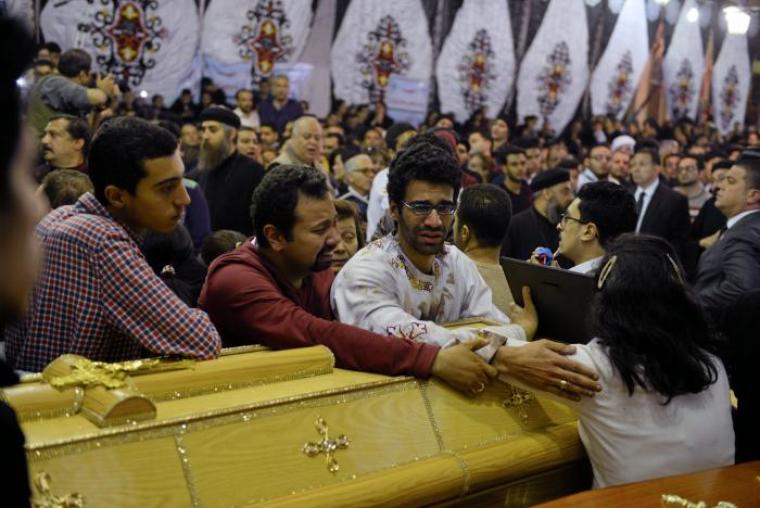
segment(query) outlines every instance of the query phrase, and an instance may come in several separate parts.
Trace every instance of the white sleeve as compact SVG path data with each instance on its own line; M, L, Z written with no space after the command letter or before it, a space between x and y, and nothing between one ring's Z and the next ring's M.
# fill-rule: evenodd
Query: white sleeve
M519 378L509 374L501 374L498 379L503 382L524 390L534 392L538 391L542 397L547 398L571 407L579 413L586 413L593 410L596 405L598 394L593 397L582 397L580 401L576 401L559 396L551 392L536 389L530 386L525 385ZM576 361L602 374L600 367L595 361L591 353L585 345L580 344L576 344L576 353L567 358ZM509 342L505 347L509 350L521 347L527 344L527 342L514 340Z
M340 271L331 288L331 302L334 314L339 321L366 329L379 334L395 336L437 345L443 347L448 347L473 337L476 332L470 329L449 330L430 321L418 319L403 308L396 293L397 285L391 270L386 268L369 256L363 257L355 257Z
M384 215L387 209L387 197L388 169L379 172L374 179L371 188L368 202L367 213L367 222L366 241L370 242L379 222Z

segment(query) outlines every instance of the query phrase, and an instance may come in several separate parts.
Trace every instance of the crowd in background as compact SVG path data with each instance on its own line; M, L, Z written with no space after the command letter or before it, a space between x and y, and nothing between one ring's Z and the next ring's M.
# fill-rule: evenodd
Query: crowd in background
M614 299L615 291L630 292L639 280L659 277L662 301L683 302L683 307L672 310L681 329L663 335L661 345L676 334L700 336L689 366L695 374L681 384L666 376L649 380L658 392L670 397L703 391L726 375L712 364L712 355L724 354L683 315L699 311L698 326L708 323L728 338L727 367L744 412L737 430L737 458L760 457L754 426L760 410L745 358L754 346L747 343L760 281L760 186L760 133L755 125L737 126L729 136L721 136L705 114L698 122L683 118L664 123L625 121L612 117L577 118L560 133L536 116L520 119L477 111L463 124L446 112L430 111L421 126L392 120L381 100L373 104L336 103L325 119L309 115L309 104L291 97L288 76L275 75L256 90L241 89L231 99L209 79L203 79L199 104L187 89L169 106L162 96L142 97L107 75L93 73L91 56L79 49L62 51L55 43L40 45L35 63L25 76L26 119L39 143L39 160L32 175L53 211L41 222L36 233L57 249L56 223L77 210L131 224L156 223L145 235L120 230L121 242L137 238L150 268L185 306L215 309L209 293L228 294L208 281L235 256L213 261L255 238L262 251L287 252L287 241L251 222L251 215L268 213L267 220L293 225L295 219L276 216L280 206L301 210L287 193L297 186L318 198L322 175L335 206L338 237L327 258L338 278L333 289L333 307L342 308L335 287L351 292L351 278L343 270L356 252L369 243L375 250L396 248L382 242L392 232L408 233L418 253L438 254L425 248L441 235L474 262L472 278L490 289L497 314L528 330L514 310L512 293L498 264L501 255L596 275L599 290ZM148 350L213 357L220 347L219 336L204 314L188 314L178 302L166 300L162 313L185 315L179 327L159 322L124 325ZM132 135L142 151L152 135L156 149L142 152L143 160L165 160L150 171L168 175L155 183L155 193L175 196L175 211L164 217L141 216L140 206L151 209L147 191L136 192L145 179L104 186L100 173L90 175L89 166L107 167L110 154L129 151L119 142ZM403 201L413 177L394 195L401 169L448 164L454 160L453 198L435 203L423 200ZM12 324L6 330L6 353L17 369L38 371L60 351L43 339L37 350L22 346L31 337L60 331ZM148 281L133 261L107 265L111 278L129 288L113 306L128 314L133 298L166 290ZM142 354L136 342L104 344L96 325L77 332L94 338L82 347L87 354L117 358ZM81 277L89 269L66 256L48 266L71 277L71 286L105 283ZM305 288L293 282L294 299L303 309L320 305L306 293L313 289L329 300L332 273L324 288ZM642 381L619 357L612 360L631 394ZM635 262L654 254L666 261L656 274L639 273ZM174 351L173 337L191 334L207 337L188 351ZM422 223L410 230L400 219L399 205ZM624 335L617 324L598 315L600 329ZM42 297L53 308L63 300L54 287ZM636 317L606 301L634 329ZM144 123L129 118L145 119L157 129L129 134ZM304 173L277 174L279 167L307 167ZM355 307L348 303L340 320L349 322ZM250 258L243 262L270 269L266 260ZM646 318L659 319L658 309L650 304ZM617 261L617 275L604 285ZM272 198L281 184L282 202ZM78 242L93 241L85 230ZM80 305L103 305L86 299ZM97 131L98 146L90 146Z

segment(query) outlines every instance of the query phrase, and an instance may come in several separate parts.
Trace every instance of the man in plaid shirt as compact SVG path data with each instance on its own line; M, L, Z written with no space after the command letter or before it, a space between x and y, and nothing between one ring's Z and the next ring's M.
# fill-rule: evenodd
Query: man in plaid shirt
M187 307L154 273L140 252L139 243L145 231L170 232L178 225L190 200L182 181L184 170L177 148L177 142L168 131L137 118L115 118L102 126L91 144L88 169L96 192L84 194L75 205L62 207L50 213L38 226L36 232L45 249L45 261L26 319L6 328L7 358L15 369L38 372L61 354L72 353L102 361L116 361L140 357L143 349L154 355L179 355L202 359L215 358L221 346L220 337L205 312Z

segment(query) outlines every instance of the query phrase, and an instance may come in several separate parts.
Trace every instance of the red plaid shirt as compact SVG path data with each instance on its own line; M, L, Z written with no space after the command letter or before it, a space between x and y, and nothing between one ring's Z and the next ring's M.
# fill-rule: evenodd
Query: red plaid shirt
M45 264L33 295L29 313L24 320L6 328L6 354L13 368L29 371L39 371L61 354L72 353L102 361L117 361L139 357L143 348L160 355L174 354L204 359L216 357L221 347L220 337L206 314L200 310L187 307L154 273L144 258L138 246L138 236L113 219L104 206L88 192L74 206L64 206L48 214L37 227L36 232L45 250Z

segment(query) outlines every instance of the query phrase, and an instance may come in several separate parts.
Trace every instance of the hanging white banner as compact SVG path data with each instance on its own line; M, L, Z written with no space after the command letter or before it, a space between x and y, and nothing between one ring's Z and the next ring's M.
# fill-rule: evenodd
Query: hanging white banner
M441 111L454 113L458 121L464 122L478 109L485 107L488 116L495 117L501 110L512 86L516 68L510 16L507 3L503 1L490 3L488 7L488 15L484 17L483 6L481 0L466 0L457 13L451 30L443 46L437 62L436 75Z
M715 123L722 135L731 131L736 122L743 126L751 82L751 66L746 35L726 34L720 52L713 68L712 85L712 109Z
M425 13L419 0L351 0L331 50L331 70L335 96L352 104L370 103L382 98L393 74L416 80L429 80L432 72L432 48Z
M312 15L312 0L257 0L251 1L229 0L212 0L205 12L204 17L201 47L204 63L204 75L213 79L231 96L240 88L257 88L261 79L271 77L276 64L296 63L303 50L309 34Z
M517 81L517 113L521 123L527 115L534 115L548 122L557 133L561 132L573 117L588 81L588 28L584 0L551 0L543 19L542 23L522 61Z
M686 0L682 8L667 51L663 61L663 76L667 105L668 118L675 119L687 117L695 120L699 103L699 90L704 68L704 57L701 33L698 19L689 19L688 13L693 9L698 9L697 0Z
M623 117L632 99L649 55L648 32L645 0L625 0L606 48L593 73L590 84L591 107L593 115L604 115L611 114L619 118Z
M93 56L93 70L114 74L116 79L124 82L134 89L145 90L150 94L162 94L169 104L179 95L181 85L194 75L193 59L198 47L199 20L195 2L191 0L93 0L66 0L58 2L49 1L41 13L41 27L46 40L58 42L64 50L74 47L82 48Z

